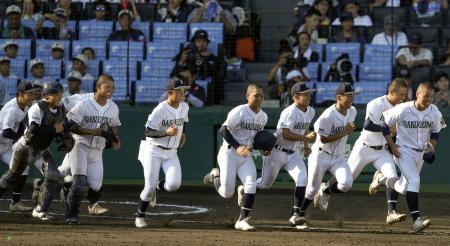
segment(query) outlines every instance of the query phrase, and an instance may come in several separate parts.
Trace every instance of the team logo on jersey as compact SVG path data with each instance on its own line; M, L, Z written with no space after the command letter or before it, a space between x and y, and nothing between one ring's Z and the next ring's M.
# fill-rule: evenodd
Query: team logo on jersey
M240 127L244 129L251 130L256 130L258 131L263 130L264 126L264 125L256 123L240 122Z
M170 127L174 125L179 126L185 125L184 124L184 119L182 118L178 118L180 119L163 120L162 121L162 126L166 127Z
M309 127L310 123L308 121L307 123L303 122L298 122L294 125L294 129L309 129Z
M340 126L336 127L334 125L331 129L331 135L333 135L343 131L345 128L345 126Z
M107 123L111 123L111 118L100 116L85 116L84 119L85 122L88 123L92 123L101 124L107 122Z
M425 121L403 121L402 123L405 128L431 128L433 126L433 122Z

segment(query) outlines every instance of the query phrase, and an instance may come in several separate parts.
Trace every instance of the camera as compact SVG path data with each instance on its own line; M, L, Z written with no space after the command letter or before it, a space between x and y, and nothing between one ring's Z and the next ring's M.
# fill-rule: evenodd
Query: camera
M324 81L329 82L347 82L352 83L355 81L354 80L351 73L353 68L353 65L349 58L349 54L345 53L336 58L335 62L330 68L328 72L325 77Z
M184 48L183 51L190 51L187 58L187 63L194 71L197 76L202 77L207 77L208 72L208 68L207 57L201 56L198 52L197 47L193 44L191 43Z

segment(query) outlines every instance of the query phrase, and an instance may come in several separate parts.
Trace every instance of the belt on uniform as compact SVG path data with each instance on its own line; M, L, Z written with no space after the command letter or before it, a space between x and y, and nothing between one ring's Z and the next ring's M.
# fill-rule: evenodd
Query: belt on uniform
M413 150L417 152L422 152L425 150L423 149L418 149L406 146L402 145L402 146Z
M327 154L331 156L332 156L334 155L324 150L320 147L319 150L320 151Z
M164 150L173 150L176 148L169 148L158 145L155 145L155 146Z
M277 149L288 154L292 154L296 152L295 151L288 149L286 149L278 145L273 146L276 148L274 149Z
M385 147L383 145L373 146L371 146L365 143L363 143L363 145L370 148L378 151L383 149Z

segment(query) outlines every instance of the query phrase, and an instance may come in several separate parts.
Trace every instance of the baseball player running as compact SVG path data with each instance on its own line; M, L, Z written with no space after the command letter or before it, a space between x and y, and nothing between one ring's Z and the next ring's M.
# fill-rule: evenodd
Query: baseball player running
M281 168L285 169L293 179L296 185L294 195L294 203L291 216L289 222L295 226L300 220L299 211L304 198L307 181L307 172L305 164L299 150L299 145L302 141L304 145L304 154L307 155L311 152L308 143L315 140L316 132L309 133L309 126L313 119L315 114L314 109L309 106L312 92L316 90L308 88L305 83L297 83L291 87L291 93L294 103L282 111L277 125L277 129L275 133L277 140L275 147L270 155L264 158L262 170L262 175L257 181L257 189L267 189L271 187L275 180Z
M35 91L42 88L34 86L31 82L23 82L18 85L18 92L16 97L12 99L4 105L0 112L0 155L1 159L4 163L9 165L11 161L13 143L17 141L23 134L25 128L23 122L27 114L29 108L33 103L35 96ZM16 185L12 191L12 202L10 203L9 210L13 212L27 212L33 210L32 207L25 206L21 201L21 196L28 174L28 168L19 176L18 176Z
M4 173L0 180L0 195L5 191L15 186L19 177L27 167L30 162L41 165L36 166L44 176L42 187L38 200L38 204L32 213L33 217L46 221L52 218L48 213L51 202L56 194L59 190L59 174L53 162L53 158L49 150L49 146L54 139L58 140L71 138L70 133L71 128L65 117L65 113L63 109L60 105L63 89L62 85L57 82L50 82L45 84L43 89L44 99L30 107L28 114L28 125L24 135L12 146L12 155L10 169ZM63 141L66 146L60 145L58 148L62 150L72 148Z
M413 222L413 228L416 233L428 227L432 222L428 219L423 219L420 215L418 204L419 206L420 171L422 167L424 159L430 162L427 158L434 155L434 151L438 142L439 136L439 132L446 126L441 113L436 106L432 104L434 93L434 89L430 83L426 82L420 84L416 92L416 100L400 104L393 108L383 113L385 124L383 131L388 144L392 151L396 163L401 171L401 175L400 179L395 177L387 179L386 183L388 187L395 188L396 191L402 194L406 194L406 199ZM395 126L397 134L396 143L394 143L390 134L389 128Z
M392 155L386 147L386 141L383 135L382 129L384 124L383 112L387 111L403 101L406 97L408 85L401 79L394 79L389 86L387 95L376 98L369 102L367 106L364 127L349 156L348 163L354 180L359 176L361 172L368 164L372 163L377 170L374 175L373 180L369 187L369 195L375 195L378 187L382 184L382 180L386 181L385 177L390 178L396 178L397 174L396 169ZM406 215L397 213L396 209L398 194L394 189L387 187L386 192L388 212L386 219L386 223L390 225L397 222L402 221L406 218ZM327 190L331 186L336 186L336 179L333 178L328 181L328 185L323 189ZM323 196L330 196L325 193Z
M112 142L116 151L120 148L120 142L118 139L118 133L121 123L119 119L119 107L110 99L114 92L114 81L112 77L108 75L101 75L96 84L96 91L93 96L76 104L67 115L68 120L76 126L74 130L75 145L72 150L68 155L68 160L73 178L73 182L70 188L66 202L67 206L66 221L70 224L78 224L79 208L82 199L88 195L89 189L93 192L99 192L102 186L103 176L103 165L102 154L108 140ZM109 133L100 127L106 123L112 128L113 133Z
M229 112L226 120L220 129L220 133L223 138L223 143L220 149L217 157L219 168L213 168L204 178L205 184L214 184L216 191L224 198L229 198L233 196L235 187L236 177L237 173L243 185L243 197L237 199L242 201L240 216L238 220L235 224L235 229L244 231L256 229L248 223L250 216L251 209L253 205L256 191L256 168L252 156L253 140L258 131L262 131L267 122L267 114L261 109L261 105L264 99L263 89L259 84L248 84L246 96L248 103L236 107Z
M138 228L143 228L148 226L145 220L145 214L149 206L156 206L156 194L157 190L161 190L173 192L179 189L182 177L180 163L177 154L177 149L183 146L186 141L185 128L185 124L189 121L188 116L189 106L184 101L185 90L190 89L186 82L177 77L172 77L167 84L167 100L160 103L152 112L149 116L145 128L145 132L146 140L141 141L138 158L143 167L145 182L145 186L140 195L140 202L137 215L135 219L135 226ZM166 179L159 181L159 173L162 168Z
M345 148L348 136L355 128L354 122L357 111L352 105L355 92L353 86L349 83L341 83L336 90L336 103L326 109L317 120L314 125L314 130L318 135L315 142L312 147L312 152L308 159L308 182L305 197L302 203L299 213L300 218L298 222L297 229L303 229L307 228L305 216L306 210L313 200L323 208L327 208L328 196L324 196L324 194L347 192L351 187L353 181L350 169L345 158ZM328 188L327 190L323 190L321 184L322 178L327 170L337 179L337 184Z

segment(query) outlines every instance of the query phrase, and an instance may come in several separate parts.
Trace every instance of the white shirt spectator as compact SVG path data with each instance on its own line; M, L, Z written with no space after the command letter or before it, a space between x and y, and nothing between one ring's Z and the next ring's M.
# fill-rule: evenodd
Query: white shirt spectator
M377 34L373 37L372 44L387 45L391 45L393 44L399 46L407 46L408 44L408 40L406 34L402 32L397 32L394 36L394 38L391 36L385 34L387 33L383 32L378 34ZM393 40L393 38L394 39L394 43Z
M315 29L311 35L311 43L317 43L319 37L318 36L318 31L316 30ZM297 33L298 34L304 31L305 27L303 24L298 30Z
M312 52L312 51L311 47L307 47L309 48L304 52L302 56L307 59L308 59L309 62ZM297 46L298 47L294 47L294 58L299 58L299 47Z
M354 26L373 26L373 24L371 18L367 15L363 15L365 16L358 16L355 18L354 19ZM340 19L338 18L336 18L332 24L332 25L336 26L341 25Z
M432 51L426 48L420 48L420 52L415 56L411 53L408 47L407 47L400 49L396 56L396 58L398 58L403 55L409 63L410 61L423 60L429 60L430 64L432 63L433 57Z
M285 76L284 78L282 74L282 70L283 69L279 68L276 73L275 80L277 84L282 85L286 82ZM309 78L310 77L308 72L306 68L303 68L302 71L303 74Z

